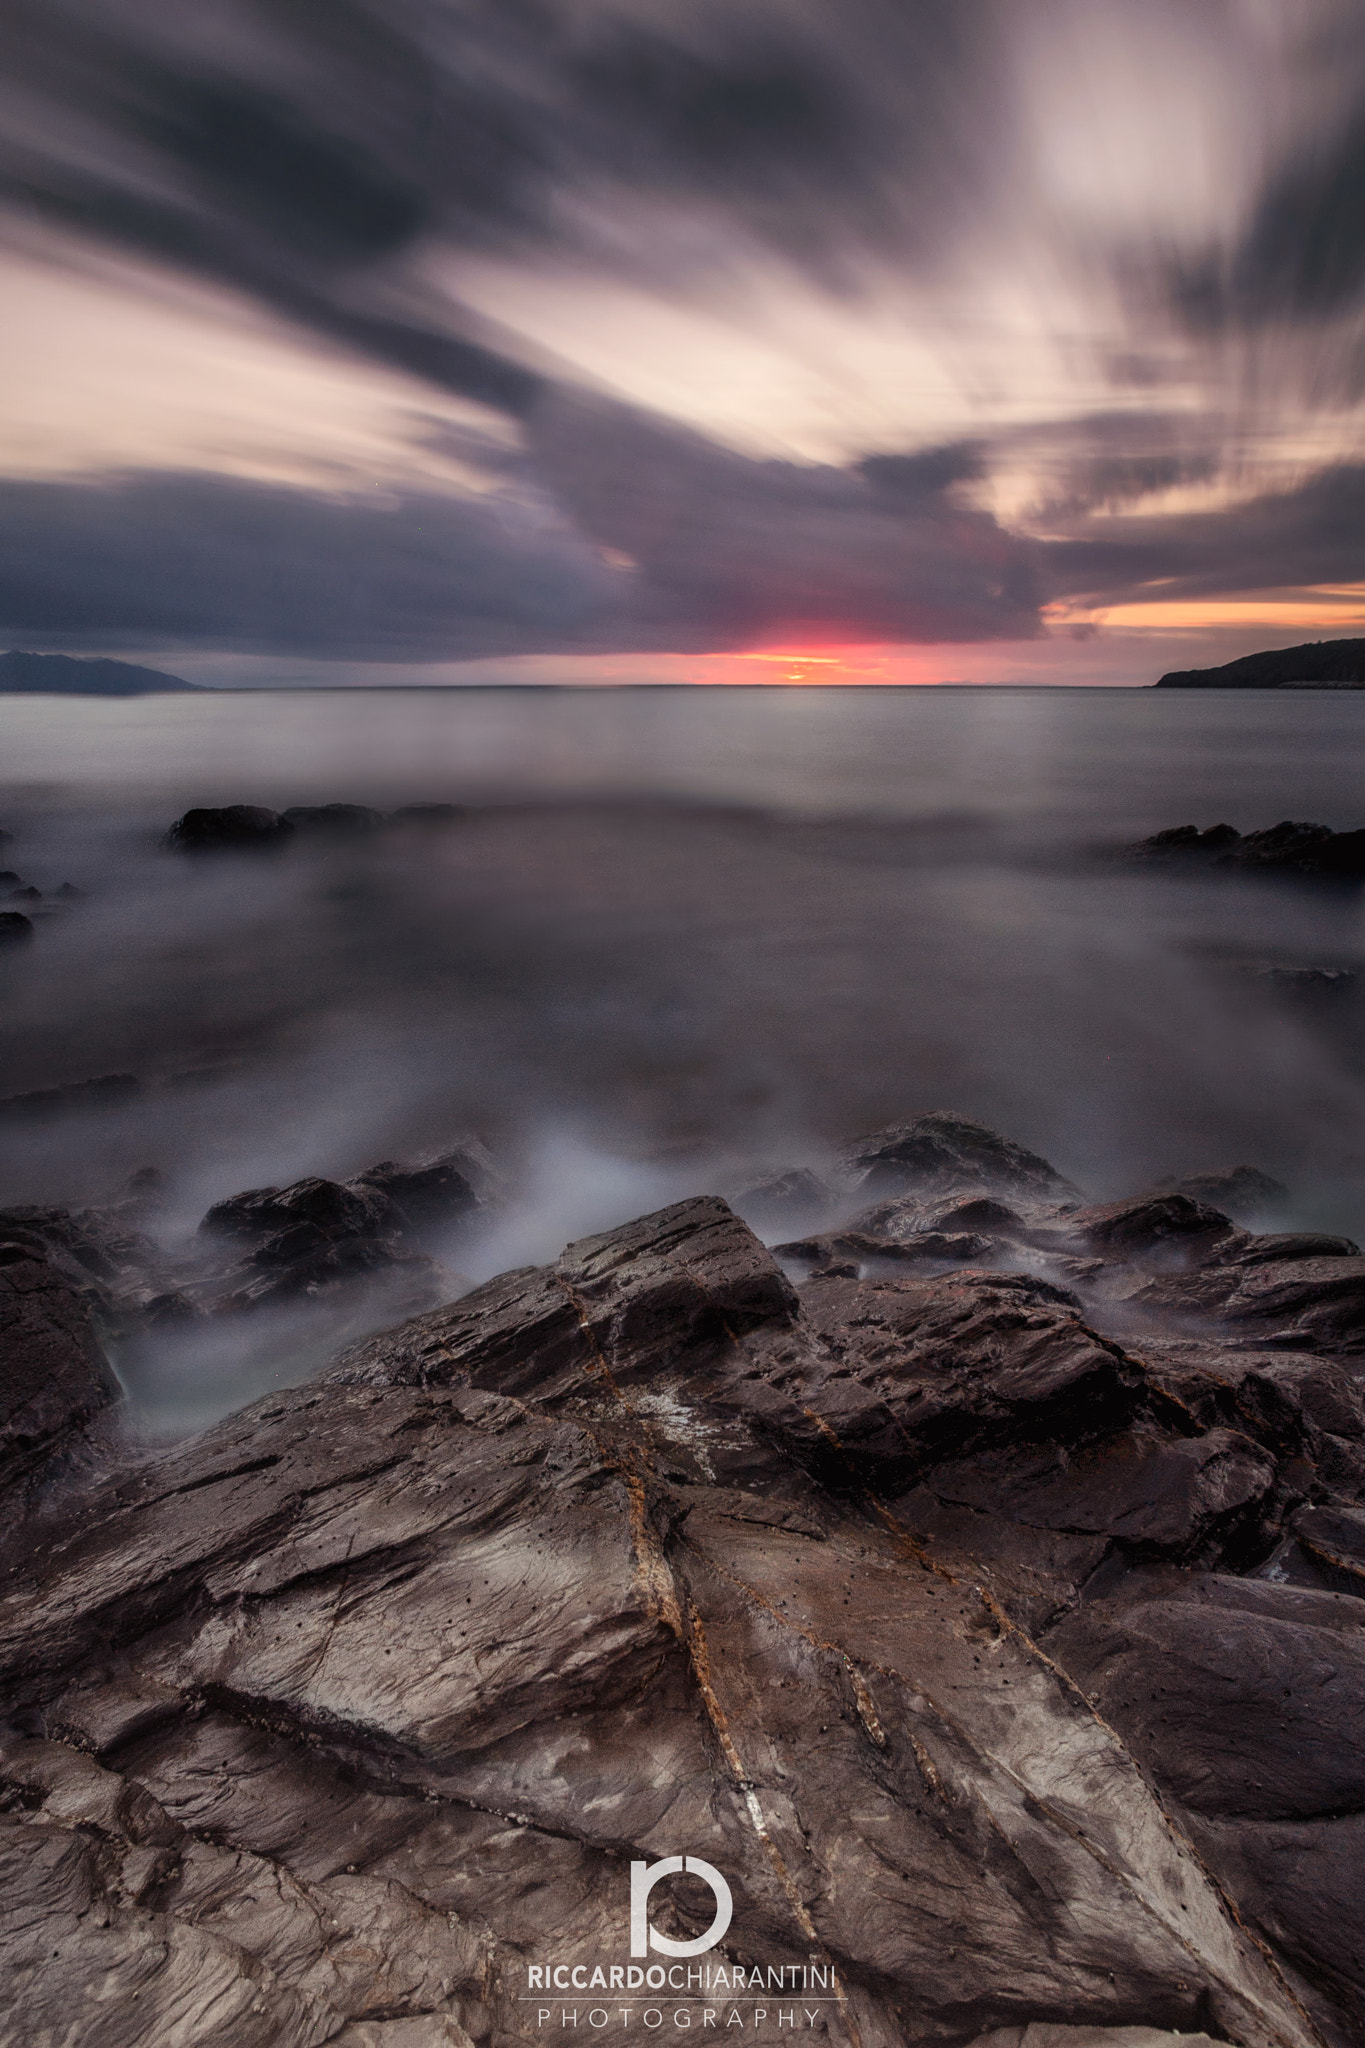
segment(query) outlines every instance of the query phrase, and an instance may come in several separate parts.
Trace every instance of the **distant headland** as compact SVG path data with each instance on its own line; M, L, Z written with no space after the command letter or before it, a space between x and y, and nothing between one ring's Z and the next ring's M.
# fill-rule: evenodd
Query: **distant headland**
M1251 654L1218 667L1165 673L1155 687L1210 688L1336 687L1365 689L1365 639L1346 639L1308 643L1290 648Z
M17 693L67 694L124 697L158 693L198 691L201 687L176 676L108 658L80 658L15 650L0 655L0 694Z

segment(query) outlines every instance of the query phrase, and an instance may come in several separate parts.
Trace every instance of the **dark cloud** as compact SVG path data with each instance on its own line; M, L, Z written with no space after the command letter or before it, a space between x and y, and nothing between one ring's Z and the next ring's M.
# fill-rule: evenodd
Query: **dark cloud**
M1128 516L1105 521L1103 533L1047 546L1045 571L1056 591L1106 604L1147 596L1170 600L1227 595L1268 589L1365 582L1365 464L1336 465L1293 490L1269 494L1227 509L1165 517Z
M1365 68L1357 18L1351 36L1338 35L1330 49L1313 52L1356 81L1356 96L1343 118L1329 118L1320 130L1301 140L1284 161L1273 162L1243 232L1226 246L1175 266L1175 298L1179 309L1196 330L1220 331L1235 327L1256 328L1268 322L1323 323L1356 309L1365 297Z
M524 651L700 650L783 637L948 641L1017 637L1037 632L1039 589L1034 547L1007 534L987 514L953 509L929 489L905 504L848 470L748 460L693 434L605 402L558 394L532 413L524 471L482 497L415 493L355 499L202 474L149 473L101 480L0 482L0 628L8 637L64 643L178 644L368 660L435 660ZM555 505L538 495L531 478L547 479Z
M916 498L898 498L854 470L749 459L656 418L561 393L543 400L528 429L537 470L587 533L640 563L637 611L658 645L689 644L676 637L690 622L699 637L690 644L726 645L789 632L810 638L945 641L1022 637L1037 631L1038 590L1032 545L1005 532L990 515L956 508L928 483Z
M858 465L859 472L877 488L897 499L924 502L958 483L976 480L987 471L985 451L977 441L959 441L904 454L878 454L864 458Z
M0 609L12 634L157 639L397 659L560 647L711 647L782 635L947 642L1035 633L1040 597L1055 589L1125 590L1152 577L1298 581L1296 564L1344 560L1354 548L1325 522L1359 515L1347 473L1257 507L1178 522L1122 516L1159 490L1216 478L1225 459L1217 420L1123 414L1047 427L911 452L873 452L852 468L757 461L573 388L566 373L460 305L461 262L489 257L627 281L693 303L770 251L828 292L860 292L874 261L942 284L967 248L1003 251L1027 132L1008 75L1023 31L1002 0L478 0L79 0L7 0L6 79L0 83L0 211L239 291L321 339L516 417L525 439L522 467L477 499L412 492L385 506L205 476L0 485ZM1365 296L1365 125L1352 118L1272 170L1241 242L1181 268L1175 296L1201 332L1287 310L1302 321L1333 319ZM1132 260L1151 301L1127 351L1105 338L1115 383L1154 389L1189 367L1164 346L1172 265L1168 243L1138 234ZM1076 529L1072 540L1035 546L969 505L993 465L1016 458L1031 431L1042 531ZM1099 57L1105 76L1121 60L1123 9L1097 0ZM1059 226L1068 253L1111 282L1118 255ZM1083 19L1049 0L1037 21L1070 34Z
M197 645L242 651L377 660L437 659L569 646L582 642L619 610L621 581L581 537L513 502L417 494L368 502L224 477L155 472L100 481L0 481L0 618L6 638L62 644Z
M596 0L386 0L221 0L211 27L158 0L11 0L7 24L8 106L0 106L0 199L42 219L249 291L292 318L459 391L519 412L539 384L451 303L424 291L404 259L418 249L555 251L648 271L652 249L593 226L610 207L648 195L717 211L723 231L690 241L694 263L728 260L739 230L847 283L851 255L873 243L924 253L943 246L973 186L961 115L989 78L993 0L848 0L837 21L817 4L698 0L684 12Z
M1180 487L1216 481L1226 467L1228 446L1233 437L1227 418L1219 410L1138 412L1130 409L1090 414L1068 420L1043 421L975 445L978 473L986 474L1024 453L1039 487L1040 497L1029 513L1029 523L1034 529L1054 533L1071 528L1095 513L1121 513L1151 497Z

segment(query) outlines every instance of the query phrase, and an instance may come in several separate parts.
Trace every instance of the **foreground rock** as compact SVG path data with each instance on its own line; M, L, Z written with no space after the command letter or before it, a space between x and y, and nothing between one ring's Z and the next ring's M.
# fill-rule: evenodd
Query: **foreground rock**
M11 1488L34 1472L56 1450L70 1451L73 1437L117 1396L117 1384L94 1338L89 1302L31 1245L6 1239L0 1230L0 1488Z
M719 1992L660 1991L661 2022L754 2028L806 2003L834 2041L1037 2048L1152 2048L1174 2031L1254 2048L1346 2047L1365 2029L1365 1906L1358 1889L1365 1609L1353 1589L1293 1583L1288 1557L1365 1555L1360 1485L1332 1460L1365 1426L1354 1369L1332 1357L1232 1353L1127 1347L1082 1315L1076 1294L1038 1270L833 1275L798 1287L720 1200L699 1198L577 1245L351 1350L326 1379L269 1400L50 1509L11 1543L0 1642L6 1737L1 1995L26 2039L245 2044L512 2042L589 2024L594 1967L629 1965L629 1862L691 1853L722 1871L735 1897ZM1163 1260L1246 1257L1247 1233L1185 1196L1081 1210L1046 1164L999 1152L1055 1261L1112 1261L1130 1277ZM655 1888L655 1925L694 1938L713 1917L709 1892L680 1876ZM890 1205L939 1202L960 1168L919 1152L895 1163L917 1182ZM1002 1209L978 1137L925 1134L977 1158L976 1202ZM558 1967L586 1988L540 1994L529 1972ZM610 1997L643 2027L644 1994Z

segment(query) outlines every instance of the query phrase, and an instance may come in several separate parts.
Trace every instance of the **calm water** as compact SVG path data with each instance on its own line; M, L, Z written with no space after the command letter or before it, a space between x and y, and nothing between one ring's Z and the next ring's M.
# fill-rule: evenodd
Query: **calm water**
M1060 691L509 691L217 695L114 703L0 698L0 820L13 834L3 862L45 891L70 880L89 898L1 961L3 1095L125 1070L143 1083L135 1103L30 1129L4 1125L0 1199L88 1199L146 1163L173 1175L177 1227L232 1189L431 1149L464 1128L483 1132L516 1173L520 1200L487 1265L551 1253L567 1235L765 1163L820 1162L857 1130L942 1105L978 1115L1038 1148L1098 1195L1185 1170L1249 1159L1291 1182L1300 1215L1365 1229L1360 1005L1354 992L1298 1002L1268 988L1257 967L1365 964L1361 899L1239 881L1170 878L1117 865L1104 850L1174 822L1260 827L1287 816L1365 825L1360 769L1365 695ZM186 861L159 850L158 833L192 803L467 802L465 824L266 860Z

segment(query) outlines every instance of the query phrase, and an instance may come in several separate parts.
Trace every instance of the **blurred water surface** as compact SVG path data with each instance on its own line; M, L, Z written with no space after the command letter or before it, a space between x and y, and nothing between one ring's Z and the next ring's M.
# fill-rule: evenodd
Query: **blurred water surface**
M1124 866L1112 849L1169 824L1227 821L1244 830L1299 816L1343 828L1365 824L1360 772L1365 695L995 689L506 690L216 694L126 701L0 698L0 821L12 834L3 861L46 893L69 880L88 900L41 921L35 943L0 958L0 1096L128 1071L142 1086L129 1103L42 1123L0 1120L0 1200L88 1200L146 1163L172 1176L174 1228L235 1188L425 1151L470 1128L516 1165L523 1198L486 1261L545 1256L570 1234L765 1163L822 1162L856 1130L942 1105L980 1116L1041 1150L1098 1195L1169 1173L1249 1159L1292 1182L1303 1217L1365 1229L1359 987L1298 999L1264 979L1265 966L1365 966L1360 895ZM399 829L344 845L296 845L279 858L188 860L162 850L159 835L190 804L459 802L470 814L450 830Z

